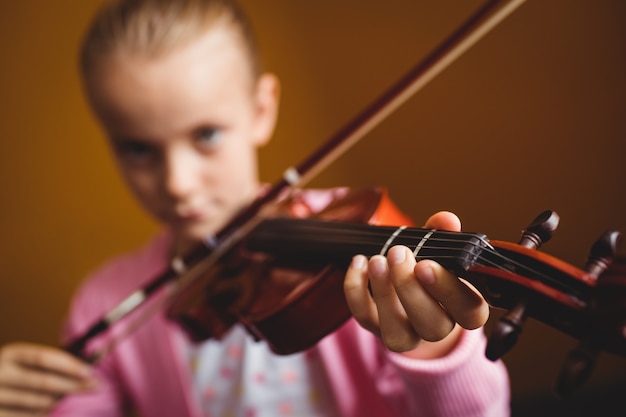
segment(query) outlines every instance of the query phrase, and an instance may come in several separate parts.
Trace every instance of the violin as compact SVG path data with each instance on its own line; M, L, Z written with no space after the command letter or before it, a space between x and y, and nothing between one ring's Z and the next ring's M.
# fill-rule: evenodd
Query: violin
M194 340L220 337L235 323L242 323L255 338L266 340L277 354L287 354L308 348L343 324L350 316L343 294L343 276L352 256L359 253L369 255L384 254L391 245L403 244L413 249L416 260L433 259L475 286L493 308L508 310L490 337L486 355L495 361L513 347L527 317L536 319L581 341L580 346L571 353L558 380L557 391L566 395L587 378L600 350L626 357L626 258L617 256L620 232L607 232L593 245L586 266L580 269L536 250L551 237L558 224L558 214L549 211L542 213L526 227L518 244L490 240L482 233L450 232L414 228L409 218L400 212L382 189L372 188L352 191L313 217L293 218L292 209L298 203L297 190L317 173L344 152L520 5L523 0L490 0L437 48L388 91L299 165L289 167L281 178L214 236L209 237L184 255L173 259L170 266L146 286L134 292L65 348L88 361L96 361L112 349L124 333L96 352L86 352L88 343L166 287L166 294L127 328L129 333L157 309L164 308L170 318L180 324Z
M485 353L490 360L497 360L513 347L527 318L538 320L581 341L581 345L571 353L556 386L557 392L566 395L588 377L598 352L604 351L626 357L626 257L616 256L622 233L610 230L601 236L592 247L585 267L580 269L535 249L551 239L560 219L554 211L541 212L524 230L518 243L490 240L483 233L453 232L409 227L411 222L393 203L382 188L366 188L351 191L312 217L292 217L286 208L260 222L241 242L234 252L233 262L226 259L218 274L209 274L188 287L168 308L168 317L179 322L194 341L221 337L232 324L239 321L257 340L265 340L276 354L289 354L308 349L344 323L351 315L343 295L343 280L350 261L355 254L382 255L393 245L404 245L412 249L416 260L430 259L436 261L477 288L491 307L509 311L499 321L491 335ZM286 206L298 204L297 199L282 204Z

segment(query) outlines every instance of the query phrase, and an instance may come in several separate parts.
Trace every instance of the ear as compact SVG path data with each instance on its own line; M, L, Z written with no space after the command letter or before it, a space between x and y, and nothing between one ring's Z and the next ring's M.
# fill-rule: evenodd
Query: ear
M272 137L275 127L278 115L280 92L280 83L277 77L273 74L266 73L260 76L257 82L255 92L256 112L256 116L254 134L254 144L258 147L266 145Z

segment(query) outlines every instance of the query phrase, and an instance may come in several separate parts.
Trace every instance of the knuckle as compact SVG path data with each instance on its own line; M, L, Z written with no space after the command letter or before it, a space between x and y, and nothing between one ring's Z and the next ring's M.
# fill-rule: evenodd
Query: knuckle
M46 354L41 350L37 350L33 351L31 359L32 360L31 365L38 368L42 368L44 369L48 367L48 363L49 361Z
M419 334L423 340L430 342L435 342L440 341L447 337L454 328L455 323L452 319L447 319L443 322L438 323L435 325L429 326L421 330Z
M377 305L384 305L392 303L397 299L396 292L388 287L382 288L376 288L372 287L372 298Z
M43 378L39 377L37 378L32 378L30 382L30 386L35 390L37 391L46 392L50 390L52 388L50 383L48 382L46 378Z
M49 395L32 394L28 396L28 397L24 399L24 403L23 405L30 409L41 411L41 412L49 410L54 405L55 401L53 397Z
M365 325L371 322L371 321L368 316L363 309L351 308L351 313L354 318L361 326L366 327Z
M49 394L62 391L66 388L62 382L56 380L58 379L55 376L41 372L36 372L24 377L24 386L30 390L34 392Z
M430 342L435 342L439 341L443 339L450 333L451 329L450 330L436 329L431 329L433 330L426 331L421 334L423 340Z
M353 308L351 310L352 316L361 327L376 334L379 334L378 323L375 317L371 313L370 311L365 308Z
M390 279L394 287L399 290L405 288L414 288L417 282L413 274L411 269L405 270L400 270L394 269L390 275Z
M344 292L349 293L357 292L362 290L363 286L362 282L356 277L350 274L347 274L343 282L343 286Z
M464 317L456 321L464 328L472 330L480 327L486 324L489 317L489 308L486 306L482 306L465 317Z
M407 334L396 336L392 336L383 334L382 336L383 342L388 349L394 352L398 352L399 353L409 351L415 348L420 339L416 336Z
M56 398L52 396L48 395L38 395L34 402L37 407L38 408L45 411L51 409L56 402Z
M360 320L362 319L356 319L359 324L361 327L375 335L380 337L381 333L379 328L376 323L372 320L368 319Z

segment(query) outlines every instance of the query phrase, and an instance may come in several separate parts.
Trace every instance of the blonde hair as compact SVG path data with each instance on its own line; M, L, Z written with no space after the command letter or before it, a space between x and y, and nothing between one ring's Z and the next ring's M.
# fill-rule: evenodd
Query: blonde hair
M234 0L117 0L105 4L95 16L87 30L80 49L80 67L83 75L87 75L98 60L120 52L134 55L151 56L166 53L191 41L217 25L226 25L239 37L249 59L252 76L256 79L261 71L260 59L254 34L249 20Z

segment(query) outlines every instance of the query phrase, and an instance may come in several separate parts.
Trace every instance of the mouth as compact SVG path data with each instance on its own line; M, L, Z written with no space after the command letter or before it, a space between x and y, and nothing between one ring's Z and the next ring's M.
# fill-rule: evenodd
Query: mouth
M175 223L180 224L186 224L199 222L207 219L208 215L201 210L179 210L174 213L173 218Z

